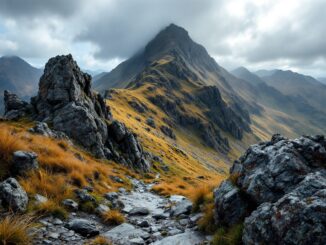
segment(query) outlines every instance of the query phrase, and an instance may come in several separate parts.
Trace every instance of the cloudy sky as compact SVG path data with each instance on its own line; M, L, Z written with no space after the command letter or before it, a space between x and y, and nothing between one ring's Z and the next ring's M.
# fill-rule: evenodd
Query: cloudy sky
M80 65L84 69L108 71L115 67L118 63L132 55L146 44L159 31L170 23L174 23L187 29L191 37L197 42L205 46L218 63L228 69L232 69L238 66L245 66L252 70L277 68L288 69L316 76L326 76L326 0L191 0L45 0L0 0L0 55L19 55L34 65L40 67L51 57L58 54L72 53Z

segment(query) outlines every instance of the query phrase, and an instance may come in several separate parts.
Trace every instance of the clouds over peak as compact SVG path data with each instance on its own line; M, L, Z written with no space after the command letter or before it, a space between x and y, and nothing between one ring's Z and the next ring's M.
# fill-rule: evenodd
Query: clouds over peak
M326 70L326 47L324 43L326 36L326 18L323 12L326 7L326 2L322 0L263 0L259 1L245 0L104 0L70 0L33 0L29 1L9 0L2 0L0 4L0 54L15 54L27 58L41 59L45 60L54 55L61 53L72 53L81 64L93 69L99 68L108 70L120 60L130 57L147 43L160 30L170 23L174 23L184 27L195 41L204 45L208 51L221 65L225 65L229 68L242 65L247 66L252 69L263 67L271 67L288 68L303 72L308 71L321 75L322 71Z

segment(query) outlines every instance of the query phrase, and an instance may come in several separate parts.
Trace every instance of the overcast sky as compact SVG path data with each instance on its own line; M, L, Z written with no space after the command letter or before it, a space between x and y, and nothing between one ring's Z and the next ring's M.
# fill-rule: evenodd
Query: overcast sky
M252 70L277 68L288 69L316 76L326 76L326 0L171 0L0 0L0 55L18 55L36 66L42 66L49 58L58 54L72 53L75 58L84 69L109 71L123 60L131 56L146 44L159 31L170 23L174 23L187 29L191 37L197 42L205 46L210 54L221 65L228 69L245 66Z

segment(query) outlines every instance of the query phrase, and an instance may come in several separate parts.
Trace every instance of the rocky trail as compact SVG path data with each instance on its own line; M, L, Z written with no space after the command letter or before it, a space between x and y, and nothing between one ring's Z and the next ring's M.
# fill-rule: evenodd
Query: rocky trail
M197 231L196 223L202 214L191 214L192 204L188 199L182 196L176 195L166 198L155 194L150 191L153 184L145 184L138 180L130 178L134 186L133 190L129 192L122 188L116 193L111 192L106 195L107 201L120 206L122 211L127 221L117 226L110 226L103 224L97 215L93 215L78 211L70 213L68 220L62 220L52 217L45 217L40 220L40 228L35 229L36 233L34 244L83 244L98 234L110 240L115 244L137 244L174 245L179 244L186 245L203 244L208 243L209 237L205 237Z

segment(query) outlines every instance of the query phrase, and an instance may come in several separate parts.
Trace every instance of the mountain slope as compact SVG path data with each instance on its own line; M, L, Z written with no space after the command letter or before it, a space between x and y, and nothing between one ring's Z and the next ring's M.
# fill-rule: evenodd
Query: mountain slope
M112 112L114 116L136 131L147 149L156 149L155 153L162 156L178 149L182 152L182 159L164 159L178 165L188 164L196 162L210 169L221 170L224 162L230 162L251 143L255 143L260 139L268 139L273 133L281 133L291 137L301 133L321 132L320 122L311 121L306 117L304 112L297 112L297 107L293 101L276 89L268 85L261 79L248 71L246 74L256 78L254 83L251 79L238 78L217 64L214 59L210 57L204 47L194 42L183 28L172 24L163 30L139 52L134 56L119 65L109 73L105 74L95 85L108 99L108 104L113 108ZM302 108L310 109L305 104Z
M304 134L308 132L323 132L318 129L325 130L326 120L326 114L308 103L304 100L292 95L286 95L281 92L274 87L269 85L264 81L256 75L243 67L232 72L236 75L241 79L248 81L250 83L255 85L253 89L253 94L255 94L257 102L262 105L284 113L293 117L294 120L296 118L303 122L298 125L298 123L291 123L296 132Z
M290 95L298 98L296 99L301 100L315 108L326 113L326 109L324 105L326 96L326 86L310 76L306 76L301 74L290 71L276 70L272 74L265 76L261 77L266 83L273 87L277 89L281 92L286 95Z
M3 90L9 90L15 93L24 98L30 97L35 93L38 83L40 77L42 73L42 70L33 67L22 59L16 56L4 56L0 58L0 101L1 99L0 108L0 112L3 105Z

